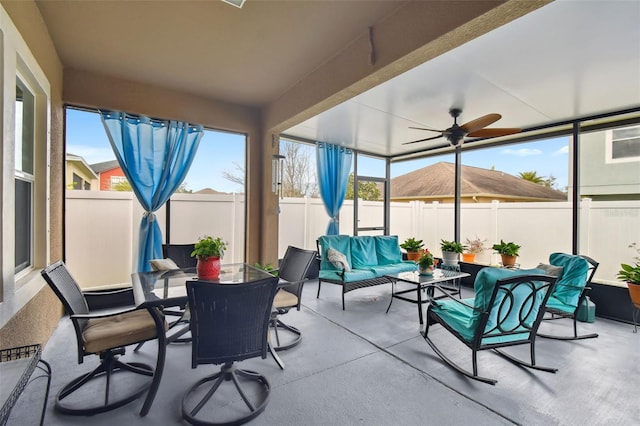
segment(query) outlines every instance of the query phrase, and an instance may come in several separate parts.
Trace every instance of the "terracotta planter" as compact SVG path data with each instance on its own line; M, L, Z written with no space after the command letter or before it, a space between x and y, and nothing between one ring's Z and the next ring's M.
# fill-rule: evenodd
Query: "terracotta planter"
M199 280L214 280L219 278L220 270L220 257L210 257L205 260L200 258L199 257L197 262L196 269Z
M473 263L475 260L475 253L463 253L462 255L462 259L464 262Z
M420 256L420 252L407 251L407 260L417 261L418 260Z
M627 284L629 292L630 297L632 302L636 308L640 309L640 284L636 284L630 283L628 282Z
M513 256L505 255L501 254L502 263L503 267L512 267L514 266L516 262L517 256Z

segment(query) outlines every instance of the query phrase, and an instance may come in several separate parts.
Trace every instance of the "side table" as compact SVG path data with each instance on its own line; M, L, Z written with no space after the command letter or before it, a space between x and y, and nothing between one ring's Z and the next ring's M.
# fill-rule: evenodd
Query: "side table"
M3 384L0 387L0 403L2 407L0 411L0 426L4 426L8 419L13 406L26 386L33 380L43 377L47 377L47 382L41 417L40 424L42 426L43 424L51 381L51 367L47 362L41 359L41 348L39 344L31 345L7 349L0 349L0 382ZM36 368L41 372L31 380L32 374Z

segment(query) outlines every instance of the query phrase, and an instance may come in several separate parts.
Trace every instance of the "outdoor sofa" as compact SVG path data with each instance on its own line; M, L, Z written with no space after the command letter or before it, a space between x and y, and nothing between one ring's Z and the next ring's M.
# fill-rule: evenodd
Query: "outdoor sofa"
M333 235L333 236L320 236L317 241L318 252L321 257L318 279L318 287L317 298L319 298L322 282L340 285L342 289L342 306L345 310L345 294L356 289L388 283L392 282L385 275L417 270L417 265L412 261L403 261L397 236L361 236Z

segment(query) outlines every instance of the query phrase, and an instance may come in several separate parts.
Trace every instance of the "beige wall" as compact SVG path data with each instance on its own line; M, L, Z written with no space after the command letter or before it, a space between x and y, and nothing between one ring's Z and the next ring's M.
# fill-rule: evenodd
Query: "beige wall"
M50 257L52 261L62 258L63 225L62 200L64 191L63 178L64 151L63 130L62 81L63 69L37 7L33 1L1 1L2 5L9 15L45 74L50 84L51 98L50 159ZM26 344L46 342L61 317L62 310L61 305L51 290L45 286L41 291L29 300L0 330L0 341L3 347L11 347Z

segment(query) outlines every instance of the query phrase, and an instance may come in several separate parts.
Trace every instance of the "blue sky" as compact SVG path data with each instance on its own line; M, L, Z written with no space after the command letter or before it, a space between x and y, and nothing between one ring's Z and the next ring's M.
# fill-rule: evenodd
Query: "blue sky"
M561 137L547 140L473 151L463 153L463 164L478 167L495 169L517 176L520 172L536 171L539 176L548 177L552 175L556 178L557 188L564 189L568 183L568 137ZM197 191L206 187L225 192L242 192L242 187L223 178L223 171L237 174L234 163L244 165L245 144L243 135L212 131L206 131L201 141L197 156L185 181L188 188ZM67 152L83 157L88 164L92 164L116 159L113 152L98 114L71 109L67 109ZM443 156L392 164L391 170L392 178L440 161L454 162L453 153ZM370 176L383 176L384 171L383 161L364 158L360 157L358 165L359 174ZM315 154L314 147L309 146L308 151L312 159Z

